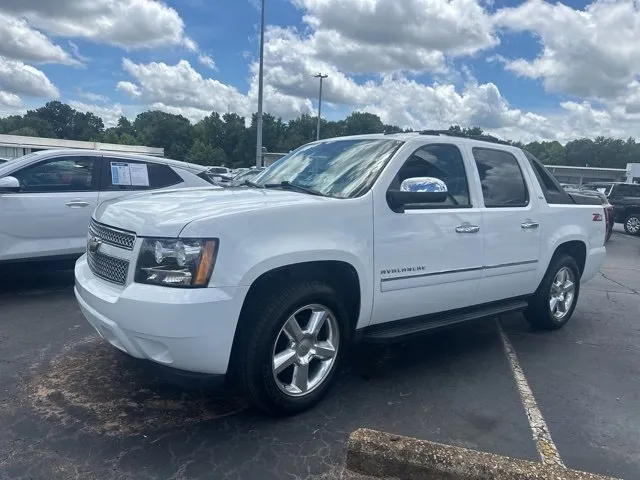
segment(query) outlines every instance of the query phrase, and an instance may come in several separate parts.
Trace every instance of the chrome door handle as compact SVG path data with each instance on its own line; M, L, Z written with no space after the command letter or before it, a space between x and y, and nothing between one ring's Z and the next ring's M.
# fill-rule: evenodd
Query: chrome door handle
M71 208L79 208L86 207L90 205L88 202L84 201L69 201L71 202L67 202L65 205Z
M521 228L524 229L536 229L539 227L539 223L530 221L526 221L521 224Z
M470 224L465 222L461 225L455 228L456 233L475 233L479 232L480 228L479 226L473 225Z

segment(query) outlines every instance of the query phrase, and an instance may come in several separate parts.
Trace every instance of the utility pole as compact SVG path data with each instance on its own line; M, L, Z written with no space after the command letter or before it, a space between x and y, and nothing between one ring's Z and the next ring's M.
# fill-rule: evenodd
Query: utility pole
M323 79L327 78L329 76L321 74L323 73L319 73L313 76L320 79L319 92L318 107L317 130L317 140L321 139L320 138L321 116L322 93Z
M263 89L264 45L265 11L265 0L261 0L261 20L260 43L259 71L258 88L258 102L257 125L256 167L261 167L262 165L263 150L262 145L263 141L262 137L263 121Z

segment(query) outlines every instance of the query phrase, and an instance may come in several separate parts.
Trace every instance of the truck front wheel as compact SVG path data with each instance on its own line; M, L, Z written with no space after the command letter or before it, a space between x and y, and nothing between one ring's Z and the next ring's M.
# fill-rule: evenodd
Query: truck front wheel
M555 330L564 326L572 316L577 303L580 287L580 273L575 259L569 255L562 254L555 256L540 285L530 302L529 306L525 312L525 317L533 327L549 330Z
M236 364L238 368L237 374L242 388L250 401L259 408L272 414L293 414L310 408L321 400L335 383L350 336L348 317L339 297L331 286L321 281L304 281L274 289L262 296L256 305L250 307L246 313L248 317L242 323L251 327L242 329Z

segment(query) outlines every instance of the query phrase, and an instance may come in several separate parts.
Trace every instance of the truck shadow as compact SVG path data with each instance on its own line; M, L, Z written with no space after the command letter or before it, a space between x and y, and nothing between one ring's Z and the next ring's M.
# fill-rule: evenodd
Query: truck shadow
M215 429L215 420L227 419L239 429L256 421L269 424L280 420L269 418L249 407L244 398L228 386L209 386L206 382L188 383L183 381L178 384L150 364L136 360L120 352L92 334L84 341L68 346L30 379L26 393L35 411L47 419L83 432L120 437L170 431L196 425L209 425ZM297 416L302 418L312 415L346 416L364 419L398 414L398 410L425 410L434 391L453 388L457 384L464 386L469 380L480 375L499 346L493 323L469 325L387 346L358 345L354 347L336 386L329 396L314 409Z

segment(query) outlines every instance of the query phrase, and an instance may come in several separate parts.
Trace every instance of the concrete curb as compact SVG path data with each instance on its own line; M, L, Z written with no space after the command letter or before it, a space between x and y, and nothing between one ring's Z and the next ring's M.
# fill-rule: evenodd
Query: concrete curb
M568 469L558 466L516 459L437 443L399 436L367 429L358 429L350 435L347 446L346 468L357 473L382 477L392 477L404 480L535 480L615 480L613 478Z

